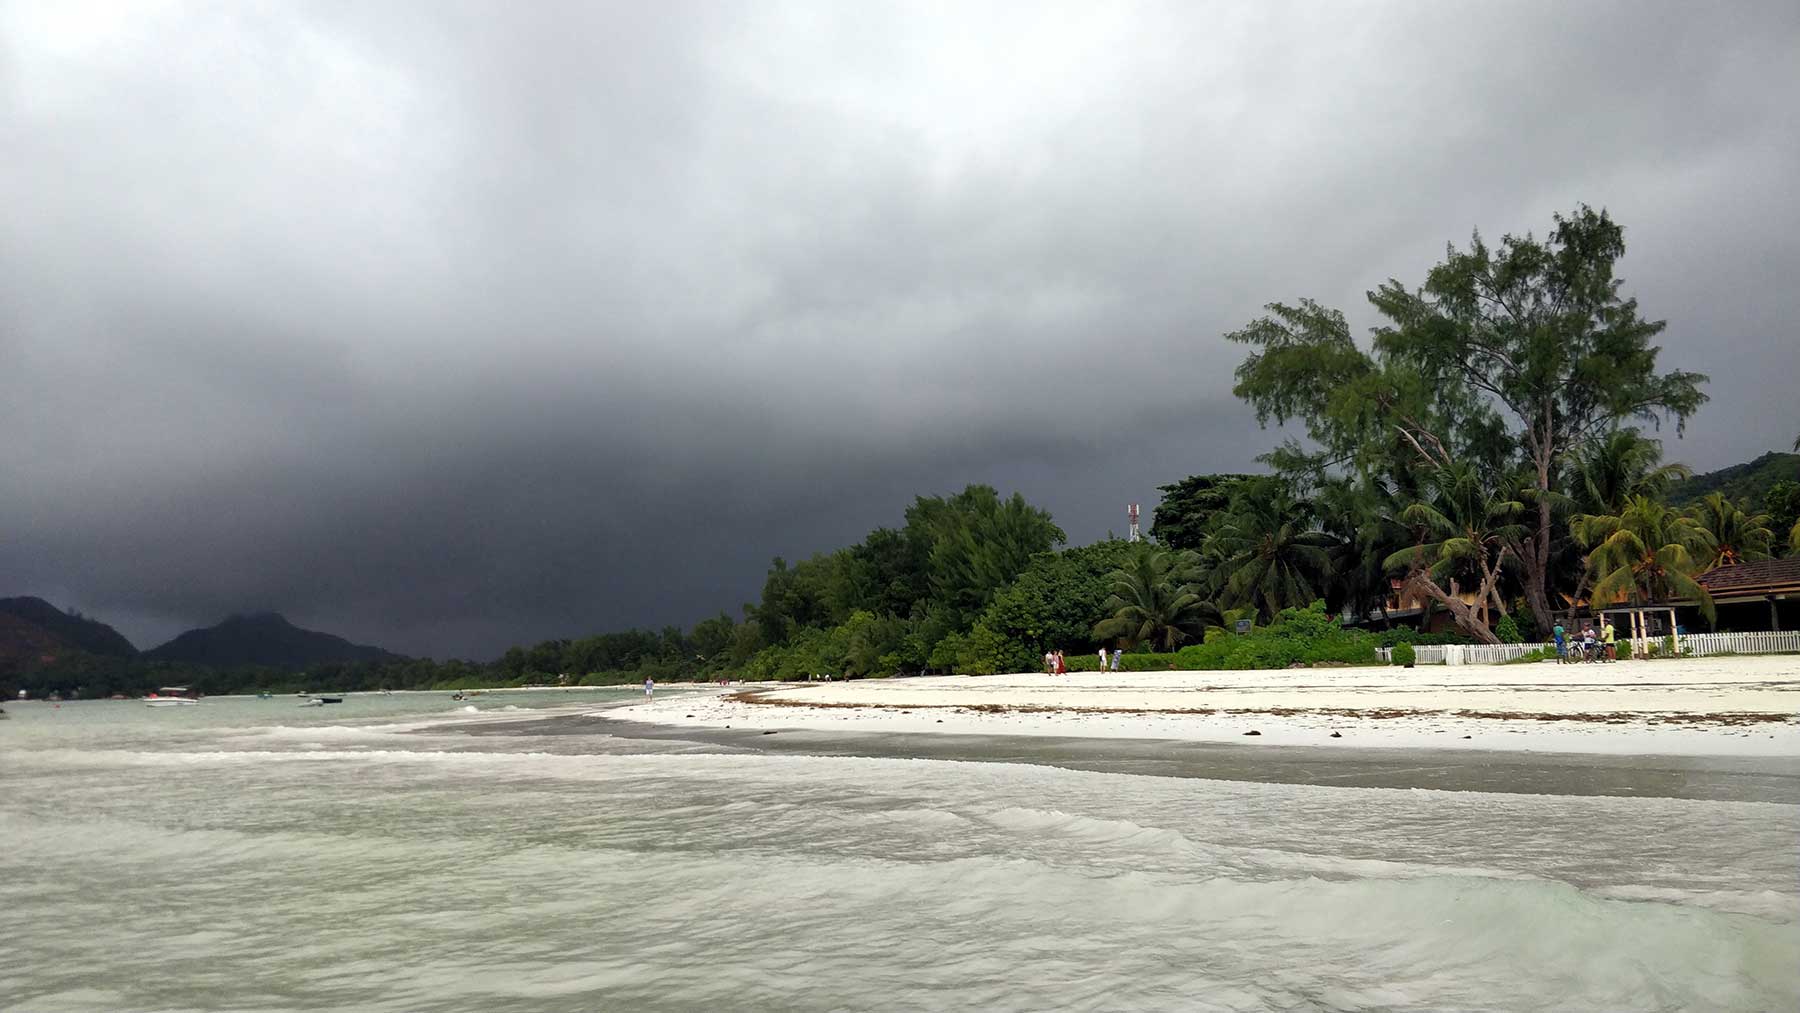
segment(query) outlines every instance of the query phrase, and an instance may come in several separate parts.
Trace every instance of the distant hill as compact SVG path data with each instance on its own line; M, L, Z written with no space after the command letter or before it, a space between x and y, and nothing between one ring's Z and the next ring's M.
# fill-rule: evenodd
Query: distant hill
M391 660L400 656L373 646L357 645L335 635L300 629L275 612L233 616L212 627L184 632L169 642L143 653L149 659L218 667L257 666L298 669L322 663Z
M1673 505L1685 505L1716 491L1733 500L1746 502L1754 508L1762 508L1764 494L1777 482L1783 480L1800 481L1800 454L1792 453L1770 452L1750 461L1711 472L1696 475L1671 487L1667 496Z
M0 598L0 671L15 671L47 663L73 653L83 653L103 657L128 658L139 653L131 643L110 626L88 618L65 612L43 599L34 597Z

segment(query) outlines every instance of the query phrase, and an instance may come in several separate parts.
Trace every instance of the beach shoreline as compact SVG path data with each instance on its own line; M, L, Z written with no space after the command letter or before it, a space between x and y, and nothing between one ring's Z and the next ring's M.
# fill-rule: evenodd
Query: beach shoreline
M606 710L606 718L671 728L780 730L1076 737L1274 745L1454 749L1643 755L1800 757L1800 656L1770 655L1568 666L1551 664L1300 669L1269 671L1094 673L1053 676L1033 673L753 685L655 699Z

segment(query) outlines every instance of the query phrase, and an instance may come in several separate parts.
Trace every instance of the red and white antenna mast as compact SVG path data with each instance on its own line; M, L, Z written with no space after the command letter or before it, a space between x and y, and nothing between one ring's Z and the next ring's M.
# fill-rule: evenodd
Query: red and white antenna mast
M1141 540L1139 525L1139 505L1134 503L1128 506L1129 530L1129 541L1134 543Z

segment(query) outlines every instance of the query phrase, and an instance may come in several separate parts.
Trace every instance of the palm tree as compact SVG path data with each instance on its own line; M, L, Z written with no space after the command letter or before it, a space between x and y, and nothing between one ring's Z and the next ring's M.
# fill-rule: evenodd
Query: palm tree
M1231 509L1220 521L1217 530L1208 537L1208 553L1219 561L1214 577L1226 605L1254 605L1263 617L1272 619L1283 608L1304 607L1323 597L1332 577L1331 549L1336 539L1311 527L1312 504L1294 496L1284 481L1263 477L1245 482L1236 495Z
M1622 598L1639 605L1676 598L1693 598L1710 621L1717 615L1708 591L1694 579L1712 549L1712 534L1692 519L1648 496L1633 496L1619 513L1610 515L1578 515L1571 520L1572 533L1585 546L1593 547L1586 560L1595 577L1590 601L1609 604Z
M1367 478L1361 481L1334 479L1322 484L1316 498L1321 529L1335 540L1330 552L1332 578L1327 602L1334 610L1341 607L1360 617L1384 607L1391 589L1388 572L1382 563L1393 551L1411 543L1411 532L1395 521L1394 495L1383 483Z
M1572 458L1572 497L1576 510L1590 514L1616 514L1633 495L1660 496L1674 482L1691 477L1693 471L1685 465L1675 463L1663 464L1661 442L1642 436L1636 428L1625 427L1613 430L1575 453Z
M1712 537L1706 568L1735 565L1743 562L1770 558L1770 549L1775 537L1774 533L1768 526L1771 517L1765 513L1749 514L1717 491L1705 497L1691 508L1690 515L1696 524Z
M1223 623L1218 610L1202 597L1195 582L1200 576L1200 562L1197 554L1156 548L1142 542L1123 566L1109 575L1113 593L1103 606L1112 616L1095 624L1095 636L1104 640L1121 640L1127 648L1145 641L1171 652L1184 642L1201 640L1206 626Z
M1661 498L1673 483L1693 476L1691 469L1681 464L1663 464L1661 442L1642 435L1635 427L1616 428L1577 450L1571 457L1567 496L1553 498L1552 509L1564 514L1617 515L1634 495ZM1570 602L1588 597L1592 572L1585 564L1585 549L1571 539L1561 544L1556 554L1562 561L1561 571L1572 576L1574 587Z
M1511 545L1525 530L1515 519L1523 513L1523 503L1502 496L1474 465L1453 462L1438 469L1427 478L1424 496L1403 508L1399 519L1418 533L1416 545L1389 554L1384 561L1385 568L1407 572L1410 584L1450 610L1464 631L1484 641L1498 642L1490 628L1490 606L1504 616L1507 610L1499 589L1502 573L1512 556ZM1460 574L1474 575L1476 605L1472 610L1461 600L1456 578Z

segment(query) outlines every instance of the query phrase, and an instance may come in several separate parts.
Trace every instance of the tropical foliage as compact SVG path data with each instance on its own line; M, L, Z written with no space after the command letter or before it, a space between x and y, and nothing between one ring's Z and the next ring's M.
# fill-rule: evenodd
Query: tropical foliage
M1391 280L1367 295L1386 322L1376 329L1371 352L1356 346L1343 315L1308 300L1268 306L1270 315L1226 336L1253 348L1237 372L1236 392L1254 407L1260 422L1298 420L1315 445L1311 450L1292 442L1269 460L1283 470L1320 472L1338 467L1376 476L1435 470L1470 461L1498 473L1522 472L1528 484L1516 496L1527 508L1526 520L1509 540L1521 592L1539 627L1547 627L1554 609L1559 505L1569 502L1572 457L1590 441L1632 420L1654 424L1673 419L1678 431L1705 400L1699 373L1657 369L1658 348L1652 341L1665 324L1641 317L1635 298L1625 296L1614 268L1625 252L1624 231L1607 213L1582 206L1569 216L1559 216L1546 239L1508 236L1492 247L1477 233L1464 251L1453 248L1417 290Z
M1695 525L1705 533L1708 545L1702 570L1768 558L1775 536L1769 525L1768 514L1748 512L1719 493L1710 493L1691 509L1691 516Z
M1147 642L1164 651L1172 651L1184 643L1200 640L1207 625L1218 626L1223 620L1217 608L1203 597L1198 581L1201 575L1199 556L1191 551L1159 549L1141 542L1121 567L1110 574L1112 593L1103 606L1110 616L1094 626L1094 635L1105 640L1116 640L1128 648Z
M1578 515L1570 524L1579 543L1592 548L1586 560L1596 574L1592 594L1595 600L1608 602L1623 599L1637 605L1679 597L1696 601L1705 615L1715 614L1710 593L1694 579L1705 567L1705 560L1714 547L1713 536L1698 521L1646 496L1632 497L1617 515Z

